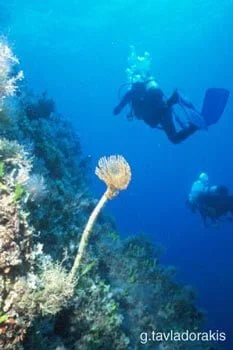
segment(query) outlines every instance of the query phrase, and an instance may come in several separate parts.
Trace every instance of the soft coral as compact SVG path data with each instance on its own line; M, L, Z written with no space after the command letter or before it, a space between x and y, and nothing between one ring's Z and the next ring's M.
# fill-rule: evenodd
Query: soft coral
M11 49L6 42L2 39L0 39L0 109L4 99L9 96L13 96L15 94L17 87L17 82L23 78L23 72L21 71L15 74L13 73L13 69L15 65L19 63L18 59L17 58L13 53Z

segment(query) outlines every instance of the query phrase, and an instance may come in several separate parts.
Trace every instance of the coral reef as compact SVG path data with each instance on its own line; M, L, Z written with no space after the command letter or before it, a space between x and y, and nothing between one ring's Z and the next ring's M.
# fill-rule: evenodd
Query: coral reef
M16 140L12 141L2 137L0 141L0 349L14 349L22 341L27 330L34 318L39 314L45 315L58 313L74 293L75 281L71 281L68 274L61 264L52 262L51 258L42 254L41 245L34 245L33 240L34 230L28 219L30 213L28 209L29 198L40 199L45 192L44 187L44 181L40 178L35 180L35 175L30 175L33 165L33 159L27 151ZM12 54L10 49L0 43L1 72L3 84L7 84L7 79L10 74L11 63L17 61ZM9 78L10 80L4 93L2 88L2 107L4 108L3 100L9 95L13 94L16 88L14 84L18 79ZM3 66L9 64L8 70Z
M195 298L191 290L176 283L173 269L162 267L159 262L159 250L141 236L131 237L124 241L120 239L112 219L102 214L98 216L89 239L89 248L82 257L82 263L79 267L77 278L70 278L69 272L74 264L77 247L89 218L97 202L89 192L88 179L89 158L82 156L79 139L71 123L57 112L53 101L44 94L37 96L30 92L24 87L10 103L10 107L14 112L14 123L8 128L0 121L0 349L50 350L93 349L191 349L208 349L203 343L182 344L163 343L142 345L139 336L141 332L155 330L167 331L171 329L181 331L188 329L196 331L202 327L203 316L195 305ZM126 162L121 158L102 159L96 173L108 186L107 192L112 197L120 190L126 188L131 178L131 172ZM8 100L4 97L3 110Z
M120 304L120 309L125 316L124 327L125 333L130 336L132 348L140 348L140 346L153 349L157 348L155 344L140 345L140 340L138 335L144 330L148 332L155 330L158 331L168 331L172 329L175 331L194 330L201 327L202 319L202 314L194 307L194 295L192 289L182 287L174 281L174 269L164 267L159 264L160 250L152 245L144 236L133 236L122 242L114 240L110 237L108 243L105 239L99 246L99 262L102 268L102 272L105 276L105 281L111 285L114 298ZM192 349L193 344L187 344L188 349ZM176 348L182 349L183 344Z
M20 310L14 302L15 294L22 295L23 290L17 287L17 278L29 272L32 261L32 251L30 242L32 231L27 222L27 214L19 208L17 203L19 200L20 194L18 182L13 183L13 176L16 180L20 175L12 174L17 163L15 163L14 153L10 154L10 150L15 152L16 144L9 143L5 140L1 140L1 155L2 161L2 170L0 184L0 269L1 273L0 278L0 348L11 348L12 344L16 343L23 338L26 329L30 323L31 315L25 316L24 314L25 310ZM21 169L22 164L18 163ZM27 159L23 160L27 163Z
M56 314L63 307L73 294L74 287L75 283L71 281L68 274L60 263L52 263L51 259L42 254L41 246L37 245L33 247L33 228L28 222L28 217L29 213L26 208L26 199L28 195L24 185L28 180L32 161L22 147L14 141L8 141L5 139L0 139L1 164L0 187L0 348L5 349L11 349L21 341L34 318L39 314L45 315ZM38 269L35 273L35 265Z

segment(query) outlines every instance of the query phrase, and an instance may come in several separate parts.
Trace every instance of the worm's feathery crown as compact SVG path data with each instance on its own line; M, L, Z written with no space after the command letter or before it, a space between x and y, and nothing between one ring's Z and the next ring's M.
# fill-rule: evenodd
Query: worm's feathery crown
M128 187L131 179L131 171L130 167L128 163L123 156L119 155L113 155L109 157L103 157L99 160L98 165L96 168L95 173L101 180L105 182L111 194L110 197L117 195L119 191L124 190Z

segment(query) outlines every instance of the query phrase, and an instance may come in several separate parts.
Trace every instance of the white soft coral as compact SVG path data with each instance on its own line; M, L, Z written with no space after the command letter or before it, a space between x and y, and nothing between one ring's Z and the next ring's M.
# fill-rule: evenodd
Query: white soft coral
M2 106L3 102L6 97L9 97L14 95L17 89L17 82L21 80L23 77L23 72L21 71L15 74L13 73L13 69L15 65L19 63L19 61L5 41L0 39L0 111Z

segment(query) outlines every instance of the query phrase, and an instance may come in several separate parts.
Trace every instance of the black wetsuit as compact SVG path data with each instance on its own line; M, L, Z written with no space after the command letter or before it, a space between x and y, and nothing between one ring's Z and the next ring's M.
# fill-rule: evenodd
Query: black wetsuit
M166 134L168 138L171 142L176 144L181 142L187 138L192 134L198 129L195 125L191 125L178 131L176 129L173 118L173 111L172 106L178 102L178 94L174 94L166 101L163 93L161 89L157 88L151 88L147 89L145 83L134 83L129 91L125 95L118 105L115 108L113 113L117 116L127 104L131 105L132 111L135 117L142 120L152 128L159 128L163 130ZM188 108L194 109L194 107L189 103L187 103Z
M196 208L200 213L205 223L208 218L214 221L218 220L220 218L229 214L233 215L233 195L229 195L227 188L224 186L220 186L213 192L209 192L201 194L198 196L196 204Z

